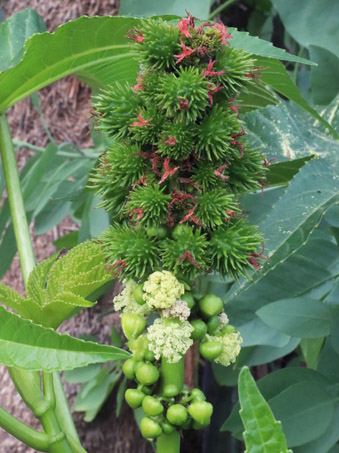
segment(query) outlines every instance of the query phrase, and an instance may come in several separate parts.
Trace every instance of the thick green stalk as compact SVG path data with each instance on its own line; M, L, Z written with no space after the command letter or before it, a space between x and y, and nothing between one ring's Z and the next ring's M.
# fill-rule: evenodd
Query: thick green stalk
M23 277L26 286L27 285L28 277L35 265L35 259L26 216L24 206L20 183L19 175L16 163L15 154L11 136L6 116L1 114L0 119L0 149L6 185L12 220Z
M0 119L0 150L6 184L8 199L10 207L13 227L25 286L27 286L29 275L35 265L35 259L26 216L21 189L19 175L15 157L15 152L6 116L1 114ZM39 388L40 378L39 373L26 372L11 368L10 373L12 379L18 391L27 405L40 420L47 434L51 434L51 440L48 451L51 453L72 453L72 450L67 441L65 435L61 430L55 414L55 400L53 386L53 375L44 376L45 389L47 388L46 399ZM64 405L64 411L69 412L69 407ZM11 433L16 431L9 427ZM14 424L15 419L14 417L11 419Z
M219 14L228 7L232 5L236 0L227 0L227 1L223 3L217 8L213 11L212 11L208 17L208 19L212 19Z
M173 364L169 363L166 359L162 358L160 370L160 394L165 385L172 384L176 385L181 392L184 380L184 357L178 362ZM170 434L163 434L158 438L157 443L157 453L180 453L180 435L177 430Z
M48 452L50 441L50 439L48 435L42 432L37 431L18 420L10 414L5 411L4 409L0 408L0 426L4 429L9 433L21 441L35 450L44 452Z

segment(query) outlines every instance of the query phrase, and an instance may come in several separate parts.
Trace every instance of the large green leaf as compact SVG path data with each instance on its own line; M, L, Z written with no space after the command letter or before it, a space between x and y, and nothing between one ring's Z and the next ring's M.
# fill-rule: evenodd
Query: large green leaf
M263 83L268 85L280 94L293 101L311 114L315 118L328 128L335 137L339 140L339 136L333 128L319 115L317 111L308 105L308 104L302 96L299 90L288 74L283 64L278 60L270 58L258 57L257 62L263 69L261 79Z
M327 105L334 99L339 92L339 57L328 50L318 46L312 45L309 47L310 57L319 65L316 67L312 67L311 72L311 81L313 102L317 105Z
M339 2L331 0L298 0L297 4L294 0L271 0L274 6L278 12L285 27L289 34L304 47L311 45L318 45L331 51L339 57L339 49L337 44L339 39L338 16L339 18Z
M0 72L4 71L14 66L19 62L23 55L23 47L25 40L35 33L41 33L46 31L46 27L42 19L36 11L32 9L26 9L15 14L4 22L0 24Z
M9 366L13 366L20 369L27 370L42 370L47 372L65 370L85 366L91 363L100 363L128 358L130 356L127 352L112 346L102 345L73 338L67 335L62 335L51 329L45 328L23 319L16 315L6 311L4 307L0 306L0 363Z
M108 17L82 17L74 21L70 21L60 27L53 33L44 33L33 36L26 41L24 57L18 65L0 75L0 110L3 112L20 100L37 91L43 87L71 73L76 73L84 78L93 85L99 86L113 80L133 82L136 76L137 65L131 54L129 41L125 39L126 31L141 22L138 18Z
M272 327L289 335L304 338L317 338L330 335L331 312L328 306L319 301L305 297L280 300L266 305L259 309L256 313L265 323Z
M292 158L300 158L312 155L317 157L307 162L294 177L286 190L260 226L265 238L265 249L269 258L264 264L260 272L255 273L251 282L242 281L234 287L229 299L259 281L269 272L283 262L304 244L329 207L338 202L339 198L339 181L337 169L338 163L339 143L323 133L322 127L314 122L310 117L291 105L283 104L276 107L269 106L262 110L246 114L245 119L250 138L256 146L262 145L263 151L267 153L269 158L276 157L280 160L288 160Z
M148 17L154 15L162 15L167 14L171 15L186 16L186 10L190 12L193 15L203 20L208 18L210 7L210 2L206 0L187 0L183 3L182 0L172 0L168 2L153 0L121 0L119 11L119 15L128 15L142 17Z
M293 450L294 453L329 453L330 450L332 452L331 447L336 444L339 439L338 424L339 426L339 405L337 405L331 422L326 431L314 441L303 445L299 447L295 447Z
M241 407L240 414L245 429L244 434L244 438L246 446L246 452L251 453L271 453L274 451L281 453L287 453L288 451L285 437L282 430L281 422L276 421L269 406L259 391L253 378L248 368L244 367L240 372L238 384L239 399Z
M290 54L283 49L275 47L268 41L252 36L246 32L241 32L234 28L229 28L229 30L232 35L232 39L230 45L237 49L243 49L252 54L270 59L276 59L295 62L302 63L310 65L316 65L312 61Z
M305 382L300 382L291 386L275 397L270 400L269 404L275 416L281 420L288 444L291 447L298 446L316 439L325 432L329 426L332 419L335 407L335 401L332 395L323 387L315 383Z
M289 337L266 325L255 313L259 308L282 298L298 297L320 287L327 282L333 281L339 273L339 259L338 250L327 234L315 231L307 244L289 257L286 261L275 268L256 284L249 287L247 291L240 292L238 296L231 298L227 295L225 309L232 322L240 331L244 341L244 346L262 345L279 347L283 347ZM318 296L310 294L310 298ZM209 289L214 293L214 288Z
M306 368L298 367L286 367L273 372L257 381L257 385L259 390L267 401L269 401L281 393L287 388L301 382L315 384L324 388L331 392L332 384L331 380L317 372ZM239 414L240 405L236 402L231 414L227 419L221 429L222 431L227 430L231 431L232 433L236 433L240 431L242 426Z
M289 447L306 444L320 438L324 435L327 430L333 429L332 422L335 415L334 410L336 405L333 391L330 381L320 374L310 370L294 367L290 367L271 374L257 382L258 387L269 404L275 417L281 421L283 429L287 439L287 443ZM241 438L241 421L239 415L239 403L237 403L234 408L231 414L222 427L222 431L229 430L236 438Z

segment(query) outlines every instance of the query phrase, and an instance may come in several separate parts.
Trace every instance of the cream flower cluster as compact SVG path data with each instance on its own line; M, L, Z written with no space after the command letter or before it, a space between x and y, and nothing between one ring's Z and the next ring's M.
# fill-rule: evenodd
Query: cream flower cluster
M135 300L133 293L136 287L137 287L137 283L133 280L127 280L129 281L124 280L123 282L125 286L121 293L114 298L114 307L117 312L121 310L125 313L133 313L141 315L145 315L149 313L149 308L147 304L139 305Z
M239 332L226 333L222 336L215 336L211 337L212 340L217 341L222 343L223 350L220 356L215 359L215 362L220 364L224 366L227 366L236 361L236 359L240 352L241 348L242 339Z
M219 320L219 325L220 329L229 323L229 319L226 313L225 312L221 312L218 316Z
M180 283L172 273L168 271L156 271L150 275L148 279L143 285L144 299L149 307L152 309L163 309L168 308L175 304L176 300L184 293L184 285Z
M172 306L161 311L164 318L178 318L181 322L185 321L189 318L190 314L190 310L187 305L187 302L180 299L178 299Z
M154 324L148 328L148 332L147 337L149 341L149 349L154 352L156 360L161 358L159 357L165 357L169 363L176 363L182 358L193 343L191 336L192 331L194 330L188 321L178 322L171 320L159 318L155 320Z

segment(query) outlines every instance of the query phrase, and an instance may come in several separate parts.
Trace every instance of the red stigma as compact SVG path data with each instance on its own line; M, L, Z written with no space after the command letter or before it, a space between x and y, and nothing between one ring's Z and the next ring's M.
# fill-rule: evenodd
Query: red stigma
M178 55L174 55L175 58L177 59L176 64L177 64L185 58L189 56L196 51L196 49L192 49L184 44L182 40L180 40L182 47L183 52L182 53Z
M227 33L228 31L227 27L223 24L221 23L217 23L210 28L213 28L218 29L220 32L220 36L222 44L225 45L227 44L227 40L233 37L232 36L230 33Z
M216 60L212 61L211 59L206 70L204 71L203 76L213 76L226 74L224 70L215 72L216 71L212 71L212 69L214 65L216 62Z
M136 42L140 43L144 42L144 35L141 33L142 32L135 27L131 30L128 30L127 33L126 37Z
M191 22L189 18L182 18L181 21L177 22L179 23L177 24L180 31L184 36L188 37L192 37L188 30L188 26L190 26L190 22Z
M168 144L168 145L172 146L176 145L176 141L175 137L174 137L170 135L169 136L168 140L163 142L164 144Z
M212 95L219 91L220 90L224 88L222 87L219 82L216 87L213 90L213 85L209 84L207 87L211 89L208 91L209 101L210 99L210 104L213 105L213 99Z
M144 126L154 126L154 124L150 124L149 122L153 119L144 120L141 115L141 112L137 117L138 121L132 123L131 126L143 127Z
M164 162L164 166L165 172L162 176L161 180L159 181L159 185L163 183L168 177L174 175L179 168L180 167L176 167L173 169L171 169L169 165L170 161L170 159L169 158L165 158Z
M201 264L194 260L194 259L190 251L186 251L181 257L180 259L180 263L182 264L184 260L188 259L190 263L194 265L196 267L200 268L201 266Z

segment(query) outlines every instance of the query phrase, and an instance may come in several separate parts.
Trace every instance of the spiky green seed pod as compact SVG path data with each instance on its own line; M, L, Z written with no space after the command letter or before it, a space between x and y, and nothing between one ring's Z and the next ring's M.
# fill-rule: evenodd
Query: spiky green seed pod
M125 136L129 128L131 123L136 116L140 106L141 106L141 99L134 92L133 88L127 84L123 85L117 83L101 91L95 98L93 102L94 111L98 121L98 127L106 133L110 137L116 138Z
M202 160L197 161L193 169L192 179L196 184L204 190L210 189L218 187L222 187L226 186L227 182L227 176L225 176L225 168L223 168L214 162L210 162L200 159Z
M143 41L138 46L138 57L141 64L144 64L151 68L155 67L159 70L170 68L175 66L175 60L174 55L180 51L179 31L176 26L170 26L165 22L161 20L156 21L144 21L140 27L140 31L143 36Z
M198 196L196 200L197 204L197 208L195 212L196 217L201 221L205 228L212 229L218 226L225 224L231 217L240 213L237 201L233 194L228 194L226 190L219 188L221 189L215 189L205 192Z
M164 120L163 116L159 112L154 106L147 106L147 108L143 108L138 111L138 114L131 122L129 130L131 138L143 144L153 145L158 139Z
M223 47L223 50L214 66L215 71L224 71L224 74L216 76L216 80L222 84L224 89L220 92L228 98L228 99L238 94L249 86L252 82L256 72L255 65L255 61L251 55L242 50L235 49L229 46Z
M220 161L222 160L226 162L230 160L237 151L231 143L233 139L232 136L240 133L242 129L236 114L227 106L215 105L210 114L205 116L204 117L198 129L197 144L196 148L198 155L211 161L214 160Z
M194 121L199 117L209 104L208 91L208 82L203 76L201 72L198 68L191 67L187 68L180 68L177 75L175 73L165 74L160 79L156 97L157 102L160 107L166 110L167 116L174 116L181 112L181 117Z
M102 245L105 257L109 265L123 278L141 279L149 275L155 267L159 266L159 243L155 240L148 237L144 229L140 228L132 229L126 224L123 225L115 224L104 231L98 239Z
M213 268L223 276L229 275L236 279L240 275L246 275L247 271L253 267L253 263L251 259L262 243L263 239L257 227L246 223L245 219L237 219L229 226L223 225L212 233L209 244L209 250Z
M164 188L160 188L160 186L156 184L157 185L137 186L130 194L130 198L127 204L127 210L135 219L136 217L138 223L148 225L146 226L155 225L161 225L167 221L168 211L168 205L172 196L164 194Z
M206 254L206 250L208 243L205 234L202 234L201 229L196 229L194 232L194 228L184 224L181 229L181 233L173 240L167 239L162 245L162 251L161 255L165 268L171 270L177 275L193 280L197 275L207 269L208 266Z
M235 159L227 169L228 181L228 188L235 193L245 192L246 191L253 192L260 189L263 183L266 179L268 169L265 165L265 161L259 149L246 147L241 158Z
M91 174L89 179L90 185L89 187L93 189L100 195L102 200L101 205L108 211L114 211L115 214L118 214L124 204L130 186L140 180L150 165L148 161L140 155L140 147L136 144L116 142L107 150L107 152L100 157L99 162Z
M196 127L195 123L188 121L182 121L176 120L174 121L169 121L165 123L160 135L161 137L160 141L157 143L158 151L162 156L172 158L178 160L186 159L193 150L195 145L194 134Z

